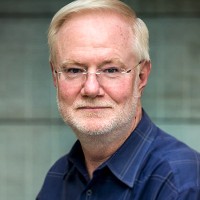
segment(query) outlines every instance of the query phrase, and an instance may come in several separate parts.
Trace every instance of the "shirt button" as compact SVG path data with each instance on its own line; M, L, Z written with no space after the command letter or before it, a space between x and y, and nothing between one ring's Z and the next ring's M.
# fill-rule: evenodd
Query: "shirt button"
M90 188L89 190L87 190L86 194L88 195L86 196L91 196L92 194L92 190Z

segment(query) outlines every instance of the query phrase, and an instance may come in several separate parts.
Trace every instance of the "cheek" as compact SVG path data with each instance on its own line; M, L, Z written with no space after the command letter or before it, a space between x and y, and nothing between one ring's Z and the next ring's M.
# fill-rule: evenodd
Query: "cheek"
M110 97L113 100L118 104L124 104L131 99L132 99L133 93L133 83L131 81L127 81L125 82L124 82L119 85L115 85L115 87L108 87L106 90L106 92Z
M65 104L72 105L75 100L77 97L77 96L80 92L80 90L75 88L75 87L68 85L60 83L58 86L58 90L57 90L59 101L61 101L65 103Z

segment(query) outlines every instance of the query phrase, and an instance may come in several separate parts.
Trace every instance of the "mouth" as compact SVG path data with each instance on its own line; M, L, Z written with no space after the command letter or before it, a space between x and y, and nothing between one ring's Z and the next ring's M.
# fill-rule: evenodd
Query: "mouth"
M102 106L104 107L100 106L84 106L76 108L79 110L94 110L92 111L97 110L111 109L111 107L107 106Z

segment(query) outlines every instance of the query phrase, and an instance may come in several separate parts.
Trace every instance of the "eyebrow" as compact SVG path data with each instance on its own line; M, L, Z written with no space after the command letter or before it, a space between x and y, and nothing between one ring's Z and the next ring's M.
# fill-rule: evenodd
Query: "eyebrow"
M86 65L77 61L71 60L67 60L63 62L60 66L62 68L69 64L74 64L80 66L86 66Z
M96 66L98 67L96 68L101 68L103 66L107 64L113 64L111 63L116 64L118 64L124 68L127 66L118 58L113 58L111 59L107 59L102 62ZM62 68L63 68L69 64L73 64L79 66L87 68L88 66L87 64L79 62L80 61L71 60L67 60L63 62L60 66Z
M125 67L125 64L118 58L114 58L112 59L107 60L103 61L100 65L97 66L100 67L101 67L107 64L113 64L111 63L118 64L123 67Z

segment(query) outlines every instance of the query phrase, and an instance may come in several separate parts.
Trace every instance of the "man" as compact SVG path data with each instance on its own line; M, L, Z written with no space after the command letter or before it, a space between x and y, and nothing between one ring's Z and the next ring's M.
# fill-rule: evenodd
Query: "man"
M77 0L62 8L54 17L49 30L50 62L55 86L57 90L58 107L63 119L74 131L78 139L70 152L55 163L47 174L44 184L37 198L39 200L77 200L82 199L107 200L200 200L200 155L188 147L162 131L153 124L141 106L141 96L148 79L151 67L148 49L148 31L143 21L137 18L134 12L125 4L117 0Z

